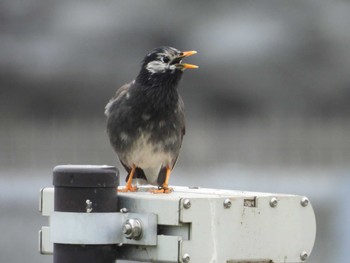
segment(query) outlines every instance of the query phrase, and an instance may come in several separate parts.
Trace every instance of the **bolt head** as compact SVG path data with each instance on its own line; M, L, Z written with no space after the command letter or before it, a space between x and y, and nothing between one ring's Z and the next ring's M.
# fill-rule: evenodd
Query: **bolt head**
M188 199L184 199L183 203L183 207L186 209L189 209L191 206L191 201Z
M127 223L126 222L123 226L122 230L123 234L128 235L130 235L132 232L132 228L131 224Z
M309 202L308 198L307 197L303 197L300 202L303 207L304 207L308 206Z
M139 240L141 238L142 234L142 225L140 220L138 219L128 219L124 224L122 228L122 231L126 238L129 239Z
M228 199L225 199L223 204L224 206L224 208L230 208L232 204L230 199L226 198Z
M270 206L273 208L277 206L278 205L278 201L276 197L272 197L274 198L271 198L270 202Z
M302 251L304 252L301 252L300 257L301 260L303 261L307 260L308 256L308 253L306 251Z
M182 258L182 262L186 263L190 262L190 255L186 253L185 253Z

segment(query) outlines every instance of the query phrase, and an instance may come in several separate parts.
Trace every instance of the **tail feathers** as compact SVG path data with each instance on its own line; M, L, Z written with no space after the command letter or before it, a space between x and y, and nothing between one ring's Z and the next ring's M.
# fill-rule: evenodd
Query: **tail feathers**
M164 182L166 177L166 167L165 167L161 168L161 169L158 176L157 182L159 186L163 185Z

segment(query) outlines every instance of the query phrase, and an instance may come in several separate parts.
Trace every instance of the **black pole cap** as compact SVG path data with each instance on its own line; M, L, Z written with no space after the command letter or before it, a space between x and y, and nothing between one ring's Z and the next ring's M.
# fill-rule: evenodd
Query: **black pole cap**
M113 187L118 187L119 183L119 171L114 166L102 165L57 165L53 170L53 185L56 187L81 187L85 188L94 187L92 188L100 187L104 188Z
M53 185L55 186L54 197L54 211L59 212L92 213L105 213L118 211L117 188L119 184L119 172L115 167L103 165L58 165L53 170ZM114 263L117 257L115 245L106 245L62 244L54 243L54 263L75 263L79 262L90 263ZM97 229L96 235L99 234Z

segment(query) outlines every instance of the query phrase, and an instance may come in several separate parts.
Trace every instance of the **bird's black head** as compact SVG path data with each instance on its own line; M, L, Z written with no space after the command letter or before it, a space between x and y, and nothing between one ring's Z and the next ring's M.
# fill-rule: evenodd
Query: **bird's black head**
M136 79L137 82L143 86L148 86L153 87L162 85L171 86L176 86L180 79L184 70L190 68L198 68L195 65L182 63L182 59L198 52L194 51L188 51L182 52L174 48L165 46L153 49L143 60L140 72Z

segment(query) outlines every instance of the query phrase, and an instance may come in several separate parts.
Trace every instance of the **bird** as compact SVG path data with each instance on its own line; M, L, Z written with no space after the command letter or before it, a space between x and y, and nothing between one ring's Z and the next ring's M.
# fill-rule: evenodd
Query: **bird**
M151 50L144 58L141 63L141 68L136 78L131 82L120 87L105 108L105 114L107 118L107 132L111 145L128 174L126 178L126 186L117 191L124 192L134 192L138 190L137 186L132 185L133 179L138 179L145 184L157 186L152 193L168 193L173 190L169 186L169 178L177 160L185 133L185 122L184 103L178 91L178 86L185 70L199 68L195 65L183 63L182 60L197 53L196 51L180 51L174 47L163 46Z

